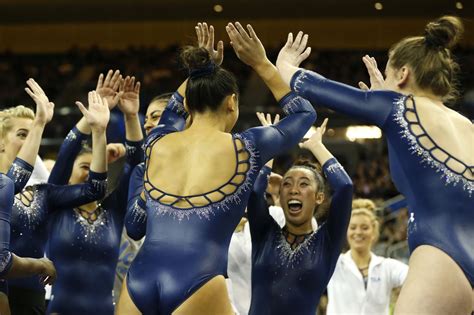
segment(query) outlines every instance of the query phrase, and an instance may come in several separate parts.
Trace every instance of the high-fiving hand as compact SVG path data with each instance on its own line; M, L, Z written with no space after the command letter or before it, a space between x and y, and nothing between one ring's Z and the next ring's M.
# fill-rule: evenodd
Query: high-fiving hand
M195 28L198 41L198 46L203 47L208 51L213 61L216 65L221 65L223 61L224 55L224 46L223 41L218 41L217 46L217 51L214 47L214 27L211 25L208 27L207 23L198 23Z

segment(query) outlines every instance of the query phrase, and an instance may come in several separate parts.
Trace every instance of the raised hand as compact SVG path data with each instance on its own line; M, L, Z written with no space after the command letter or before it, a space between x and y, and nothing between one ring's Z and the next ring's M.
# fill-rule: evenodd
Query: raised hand
M224 53L224 45L222 40L217 43L217 50L214 49L214 27L211 25L208 27L207 23L198 23L195 28L198 41L198 46L203 47L208 51L213 61L216 65L221 65L223 61Z
M39 85L34 79L30 79L26 82L28 86L25 90L35 102L36 104L35 122L43 126L50 122L53 116L54 110L54 103L49 101L49 100L45 93Z
M370 88L363 82L362 81L358 83L360 89L365 90L379 90L383 89L384 83L384 78L381 72L378 68L377 63L374 57L371 57L367 55L365 55L362 59L368 71L370 79L370 84L371 84Z
M280 189L283 178L282 176L276 173L272 172L269 177L269 179L266 191L269 195L270 194L273 201L274 206L281 206L280 201Z
M262 125L263 126L267 126L278 123L280 120L280 115L278 114L276 114L273 122L272 123L271 114L267 113L265 116L265 114L261 112L257 112L256 115Z
M120 97L119 104L119 109L126 115L133 115L138 113L139 109L139 99L140 87L141 85L139 81L135 82L135 77L133 76L131 77L127 76L120 85L119 90Z
M88 95L89 108L87 110L81 102L76 102L76 104L79 108L90 127L92 131L96 131L101 132L105 130L109 121L110 115L110 111L108 105L107 99L103 98L103 100L96 91L91 91Z
M125 146L121 143L109 143L111 144L107 144L106 153L107 151L107 163L110 164L116 161L122 157L126 155L126 150Z
M234 24L230 23L226 26L226 30L231 41L230 43L239 59L246 64L254 68L255 68L264 63L268 60L266 54L264 47L253 29L251 25L248 24L247 27L248 33L238 21Z
M308 34L304 34L301 30L293 41L293 34L289 32L286 44L282 48L279 53L276 63L277 68L279 69L285 65L289 65L297 67L305 60L307 59L311 52L311 47L306 47L309 38Z
M328 122L328 118L326 118L320 127L316 128L316 132L306 141L302 143L299 144L300 148L308 149L308 150L312 151L321 146L324 146L322 142L322 137L326 131L326 127Z
M119 87L122 82L122 77L119 70L114 71L109 69L104 81L104 75L101 73L99 76L96 88L96 92L100 95L101 98L105 98L108 103L109 109L113 109L117 105L119 100L121 96L120 92L118 92Z

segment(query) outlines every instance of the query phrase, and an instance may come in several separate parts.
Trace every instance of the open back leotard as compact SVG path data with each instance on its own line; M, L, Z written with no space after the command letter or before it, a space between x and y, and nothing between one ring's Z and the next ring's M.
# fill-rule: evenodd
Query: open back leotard
M474 288L474 180L472 179L474 167L457 159L442 148L429 135L421 122L413 97L390 91L363 91L327 79L312 71L298 70L290 81L292 89L315 104L376 124L383 130L387 138L391 176L398 190L406 197L410 214L408 225L408 244L411 252L421 245L429 245L440 249L452 258L462 269ZM463 170L458 172L449 167L450 163L455 163Z
M252 241L252 295L249 315L285 315L289 314L308 315L315 315L320 297L324 292L333 273L340 253L350 219L352 196L352 182L344 169L334 157L321 166L333 192L327 221L323 223L299 245L293 248L288 242L284 232L275 220L270 215L265 197L265 193L271 169L266 166L261 170L248 204L248 217Z
M210 200L210 193L193 196L177 196L167 193L152 185L149 180L149 174L145 171L144 183L145 187L147 220L145 241L129 270L127 278L127 286L131 297L135 304L143 314L170 314L189 297L204 284L217 275L226 275L228 248L232 234L244 212L251 189L260 169L266 161L297 144L317 117L311 104L294 93L290 93L279 102L287 116L274 126L253 128L241 133L232 135L237 163L234 177L212 192L223 195L219 201ZM153 145L159 145L159 139L169 133L182 130L185 123L185 114L182 96L175 92L161 118L160 123L148 136L146 147L147 156ZM208 201L207 205L197 207L193 203L195 198L203 198ZM175 201L170 204L161 203L160 199L165 195L174 197ZM173 205L179 201L186 201L190 208L178 208ZM234 187L233 193L225 194L222 189L228 189L230 185Z

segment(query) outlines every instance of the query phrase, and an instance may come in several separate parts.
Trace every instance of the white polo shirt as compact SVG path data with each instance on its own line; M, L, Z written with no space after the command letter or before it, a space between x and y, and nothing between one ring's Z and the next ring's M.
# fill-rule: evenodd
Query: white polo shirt
M328 297L327 315L336 314L340 315L353 314L389 314L389 307L392 288L401 287L406 278L408 271L408 265L393 259L381 257L371 253L371 260L369 265L367 289L365 289L363 278L349 251L344 254L340 255L333 275L327 287Z

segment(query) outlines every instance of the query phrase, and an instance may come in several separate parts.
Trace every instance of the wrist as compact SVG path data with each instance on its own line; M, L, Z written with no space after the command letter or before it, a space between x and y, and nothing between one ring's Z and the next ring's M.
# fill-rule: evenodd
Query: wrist
M276 69L273 64L269 61L267 57L265 57L262 61L252 66L253 69L260 75L265 74L269 72L274 69L276 70Z
M138 119L138 112L134 113L124 113L124 119L127 121L134 120Z
M47 122L40 119L36 119L36 117L33 122L33 127L38 128L44 128L47 123Z
M93 126L95 127L91 127L91 131L93 135L98 135L105 134L106 128L107 127L97 126Z

